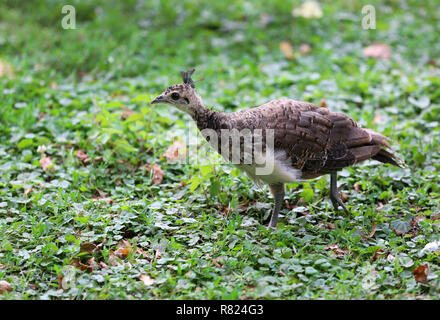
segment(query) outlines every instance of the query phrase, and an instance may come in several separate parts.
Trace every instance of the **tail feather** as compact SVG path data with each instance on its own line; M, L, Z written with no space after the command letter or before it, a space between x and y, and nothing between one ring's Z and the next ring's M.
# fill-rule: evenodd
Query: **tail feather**
M389 142L393 140L370 129L365 129L370 135L372 139L371 142L372 145L378 145L386 149L381 149L371 158L378 161L384 163L388 163L401 168L405 168L406 166L405 162L398 157L393 151Z
M405 162L399 158L394 154L387 151L383 149L381 149L376 155L371 158L373 159L384 163L388 163L401 168L405 168L406 166Z

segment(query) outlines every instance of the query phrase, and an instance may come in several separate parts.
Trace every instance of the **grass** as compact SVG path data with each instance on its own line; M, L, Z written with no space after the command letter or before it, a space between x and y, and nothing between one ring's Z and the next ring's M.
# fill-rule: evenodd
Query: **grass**
M439 240L440 158L439 8L434 1L370 1L376 8L377 30L362 30L361 0L322 2L323 17L319 19L292 18L291 11L299 1L260 1L206 2L193 0L179 1L71 1L77 12L77 30L61 29L61 1L40 0L29 2L4 1L0 3L0 62L3 68L0 84L0 279L9 282L13 290L0 295L1 299L425 299L440 299L439 251L423 252L425 245ZM227 112L254 106L282 96L320 104L323 98L330 109L347 113L363 125L394 138L394 148L409 166L402 170L370 161L340 172L351 215L335 212L329 202L327 177L300 184L289 184L286 196L289 206L282 209L277 231L265 230L272 203L267 191L258 189L238 170L226 164L218 165L206 160L170 163L162 156L175 139L189 134L189 119L169 106L151 106L148 102L169 85L180 81L179 71L196 66L196 78L205 78L196 89L208 105ZM362 48L379 41L391 45L391 60L365 58ZM413 270L423 264L429 264L427 283L417 282ZM294 51L294 59L286 59L280 48L281 41L289 41ZM309 54L299 54L299 45L307 43L311 48ZM162 172L151 169L154 163L163 170L163 181L156 183Z

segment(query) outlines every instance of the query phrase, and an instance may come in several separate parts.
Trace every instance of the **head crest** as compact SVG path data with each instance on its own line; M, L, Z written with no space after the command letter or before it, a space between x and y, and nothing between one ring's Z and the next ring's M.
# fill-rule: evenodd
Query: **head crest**
M182 77L183 81L183 83L190 85L193 88L195 88L195 84L191 77L192 75L195 71L195 69L194 68L185 72L183 71L180 73Z

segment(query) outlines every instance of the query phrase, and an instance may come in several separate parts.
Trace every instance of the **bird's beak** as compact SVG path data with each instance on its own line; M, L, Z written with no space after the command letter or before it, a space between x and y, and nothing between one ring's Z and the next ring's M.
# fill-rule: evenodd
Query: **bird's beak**
M154 104L159 103L166 102L166 101L163 95L160 95L158 96L153 100L149 103L151 104Z

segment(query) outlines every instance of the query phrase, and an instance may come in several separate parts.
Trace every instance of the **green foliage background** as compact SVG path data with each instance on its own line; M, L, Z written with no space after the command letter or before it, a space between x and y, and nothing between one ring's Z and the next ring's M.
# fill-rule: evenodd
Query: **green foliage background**
M300 1L132 1L69 1L76 9L76 30L61 29L63 1L47 0L25 1L2 0L0 6L0 109L0 280L8 281L14 289L0 299L228 299L251 298L274 299L439 299L439 251L423 252L425 245L439 240L440 80L439 6L435 1L320 1L324 17L313 20L290 15ZM179 71L196 66L196 78L204 78L197 89L207 105L226 112L255 106L282 96L320 104L323 98L330 109L347 113L362 124L395 139L395 149L409 165L403 170L370 162L340 172L351 215L335 212L329 203L327 177L302 184L289 184L286 198L290 205L284 209L277 230L270 233L263 227L273 201L234 167L195 163L168 164L162 155L172 143L171 137L184 135L189 118L166 106L150 106L148 101L172 83L180 82ZM391 60L377 60L365 57L362 48L379 41L391 45ZM376 6L377 29L361 29L362 8L366 3ZM430 266L427 284L417 283L412 270L426 262ZM158 164L164 172L163 183L156 185L146 164ZM121 260L114 253L123 239L133 247L128 256ZM295 57L289 61L280 50L280 41L290 41ZM40 164L42 144L54 165L45 172ZM75 154L80 149L91 158L85 164ZM139 280L144 273L155 281L149 286ZM300 44L310 44L310 54L299 53ZM99 248L92 252L83 249L92 243ZM375 225L374 236L366 237ZM77 264L88 266L84 272Z

